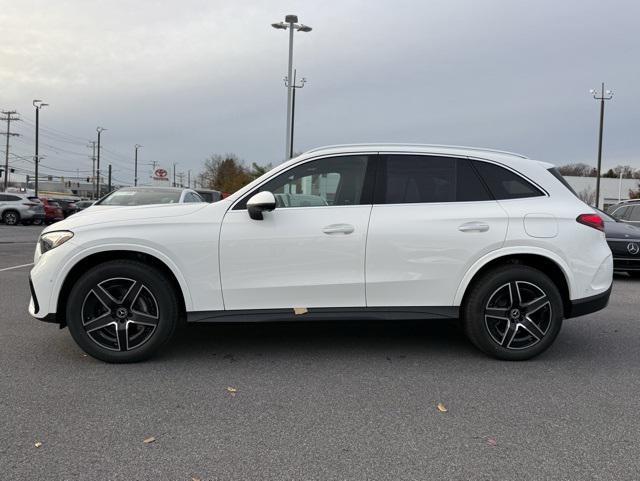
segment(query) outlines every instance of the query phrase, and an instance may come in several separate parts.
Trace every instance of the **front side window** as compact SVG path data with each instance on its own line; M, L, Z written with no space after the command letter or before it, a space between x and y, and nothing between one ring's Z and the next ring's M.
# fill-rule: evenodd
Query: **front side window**
M233 208L236 210L245 209L247 200L258 191L268 191L274 193L277 208L340 206L357 205L368 203L365 192L365 180L367 172L368 156L336 156L310 161L292 168L270 180L247 196Z
M383 167L386 175L381 176L377 190L378 196L377 203L395 204L408 203L435 203L491 200L491 196L474 170L467 159L421 155L387 155Z
M623 206L618 208L611 214L615 217L620 219L627 220L627 214L629 210L629 206Z
M518 175L504 168L491 163L473 160L473 164L489 188L495 199L501 200L508 199L515 199L541 196L545 195L542 191L526 180Z

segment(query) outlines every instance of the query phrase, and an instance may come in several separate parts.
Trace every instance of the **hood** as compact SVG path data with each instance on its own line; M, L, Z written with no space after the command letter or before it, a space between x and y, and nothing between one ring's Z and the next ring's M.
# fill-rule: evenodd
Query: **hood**
M640 228L628 223L620 222L605 222L605 233L607 239L640 239Z
M69 230L101 224L116 223L146 220L156 218L168 218L188 215L196 212L210 205L206 203L179 203L177 204L162 204L125 207L97 208L91 207L73 215L44 229L43 233L52 231Z

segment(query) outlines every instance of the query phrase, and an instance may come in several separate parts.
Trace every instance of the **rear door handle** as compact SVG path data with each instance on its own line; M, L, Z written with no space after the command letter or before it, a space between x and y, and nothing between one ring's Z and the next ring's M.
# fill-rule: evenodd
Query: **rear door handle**
M458 227L458 230L462 232L485 232L489 230L489 225L485 223L479 222L469 222L463 224Z
M346 235L354 232L354 226L349 224L333 224L326 226L322 229L323 233L329 235L342 234Z

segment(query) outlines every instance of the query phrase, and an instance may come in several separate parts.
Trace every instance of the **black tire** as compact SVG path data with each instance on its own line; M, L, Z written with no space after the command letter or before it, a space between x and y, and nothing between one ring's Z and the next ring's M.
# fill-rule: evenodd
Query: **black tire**
M43 224L44 221L41 219L36 219L34 220L33 221L33 225L39 226Z
M465 299L463 307L463 320L465 333L472 343L486 354L502 360L517 361L526 360L536 356L544 351L553 343L561 328L563 317L563 301L558 288L545 274L534 268L513 264L491 270L474 281Z
M8 225L18 225L20 222L20 215L17 211L13 210L6 210L3 214L2 218L5 224Z
M27 226L29 226L33 224L33 220L23 220L22 223L22 225Z
M178 302L174 291L164 274L151 266L133 260L114 260L93 267L80 277L72 288L67 302L66 321L72 336L79 346L88 354L105 362L118 363L138 362L147 359L156 353L172 336L178 322Z

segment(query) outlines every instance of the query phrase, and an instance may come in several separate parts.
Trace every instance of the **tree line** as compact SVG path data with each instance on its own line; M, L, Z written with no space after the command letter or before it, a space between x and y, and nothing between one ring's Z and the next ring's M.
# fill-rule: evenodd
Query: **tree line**
M559 172L564 176L593 177L597 177L597 172L595 167L582 163L573 163L558 167ZM627 165L618 165L617 167L611 168L600 176L604 178L619 178L621 173L623 178L630 179L640 179L640 169L635 169L631 166Z

